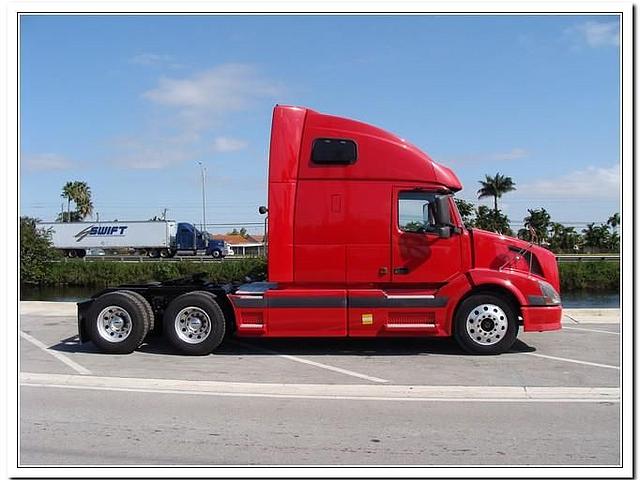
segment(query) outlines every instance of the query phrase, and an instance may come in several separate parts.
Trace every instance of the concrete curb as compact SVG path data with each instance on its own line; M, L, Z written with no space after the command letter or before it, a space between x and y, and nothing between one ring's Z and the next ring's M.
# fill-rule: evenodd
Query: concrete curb
M616 308L608 309L600 309L587 308L583 309L564 309L563 324L580 324L593 323L606 324L616 324L620 323L620 309ZM60 302L20 301L20 313L24 314L42 316L48 317L53 316L70 316L75 317L76 313L76 302Z

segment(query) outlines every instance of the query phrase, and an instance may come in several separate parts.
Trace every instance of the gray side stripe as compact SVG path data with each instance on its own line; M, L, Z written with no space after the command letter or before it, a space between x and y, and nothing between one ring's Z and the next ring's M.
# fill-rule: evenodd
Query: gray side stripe
M267 300L261 297L254 297L246 296L239 298L233 298L234 305L239 308L266 308L267 306L271 308L347 308L347 297L317 297L313 298L299 297L272 297ZM348 306L358 308L422 308L445 307L448 301L448 297L422 298L397 298L375 297L356 297L348 299Z
M349 299L349 307L365 308L388 307L404 308L419 307L443 307L447 304L448 298L446 297L422 298L396 298L374 297L355 297Z
M312 298L300 297L272 297L268 299L268 304L270 308L346 308L347 304L347 300L346 297L316 297Z
M233 298L232 301L235 306L239 308L262 308L266 307L266 301L261 297L252 297L246 296L248 297L237 298Z

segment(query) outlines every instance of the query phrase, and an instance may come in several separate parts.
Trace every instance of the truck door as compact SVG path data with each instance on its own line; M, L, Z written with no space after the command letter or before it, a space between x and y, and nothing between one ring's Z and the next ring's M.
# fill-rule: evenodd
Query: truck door
M178 231L176 237L176 248L179 250L190 250L195 249L195 233L194 228L190 225L186 223L178 223Z
M440 238L435 223L435 205L436 192L408 187L393 187L393 206L391 235L392 251L392 264L391 268L392 284L442 284L461 270L461 244L460 235L452 231L450 238Z

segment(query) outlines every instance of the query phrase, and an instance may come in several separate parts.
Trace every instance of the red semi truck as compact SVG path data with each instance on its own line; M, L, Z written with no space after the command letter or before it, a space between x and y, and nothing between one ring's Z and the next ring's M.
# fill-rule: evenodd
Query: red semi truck
M476 229L465 229L452 196L463 187L455 173L401 138L367 124L298 107L276 106L273 115L269 158L268 207L261 207L261 213L268 213L268 280L240 285L216 285L207 282L202 276L146 285L127 285L106 289L77 306L80 340L90 339L105 351L120 353L130 352L141 344L149 330L160 328L173 344L185 353L208 354L228 335L262 337L454 337L464 350L478 354L498 354L511 348L521 325L525 331L560 330L562 313L559 293L559 275L555 257L550 251L514 238Z

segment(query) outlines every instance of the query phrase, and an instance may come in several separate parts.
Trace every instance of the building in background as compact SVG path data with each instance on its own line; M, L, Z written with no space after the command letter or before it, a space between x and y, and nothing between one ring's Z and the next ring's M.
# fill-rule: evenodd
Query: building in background
M251 257L264 256L266 253L264 242L264 235L255 235L225 234L213 234L211 238L225 241L230 245L233 250L235 255Z

